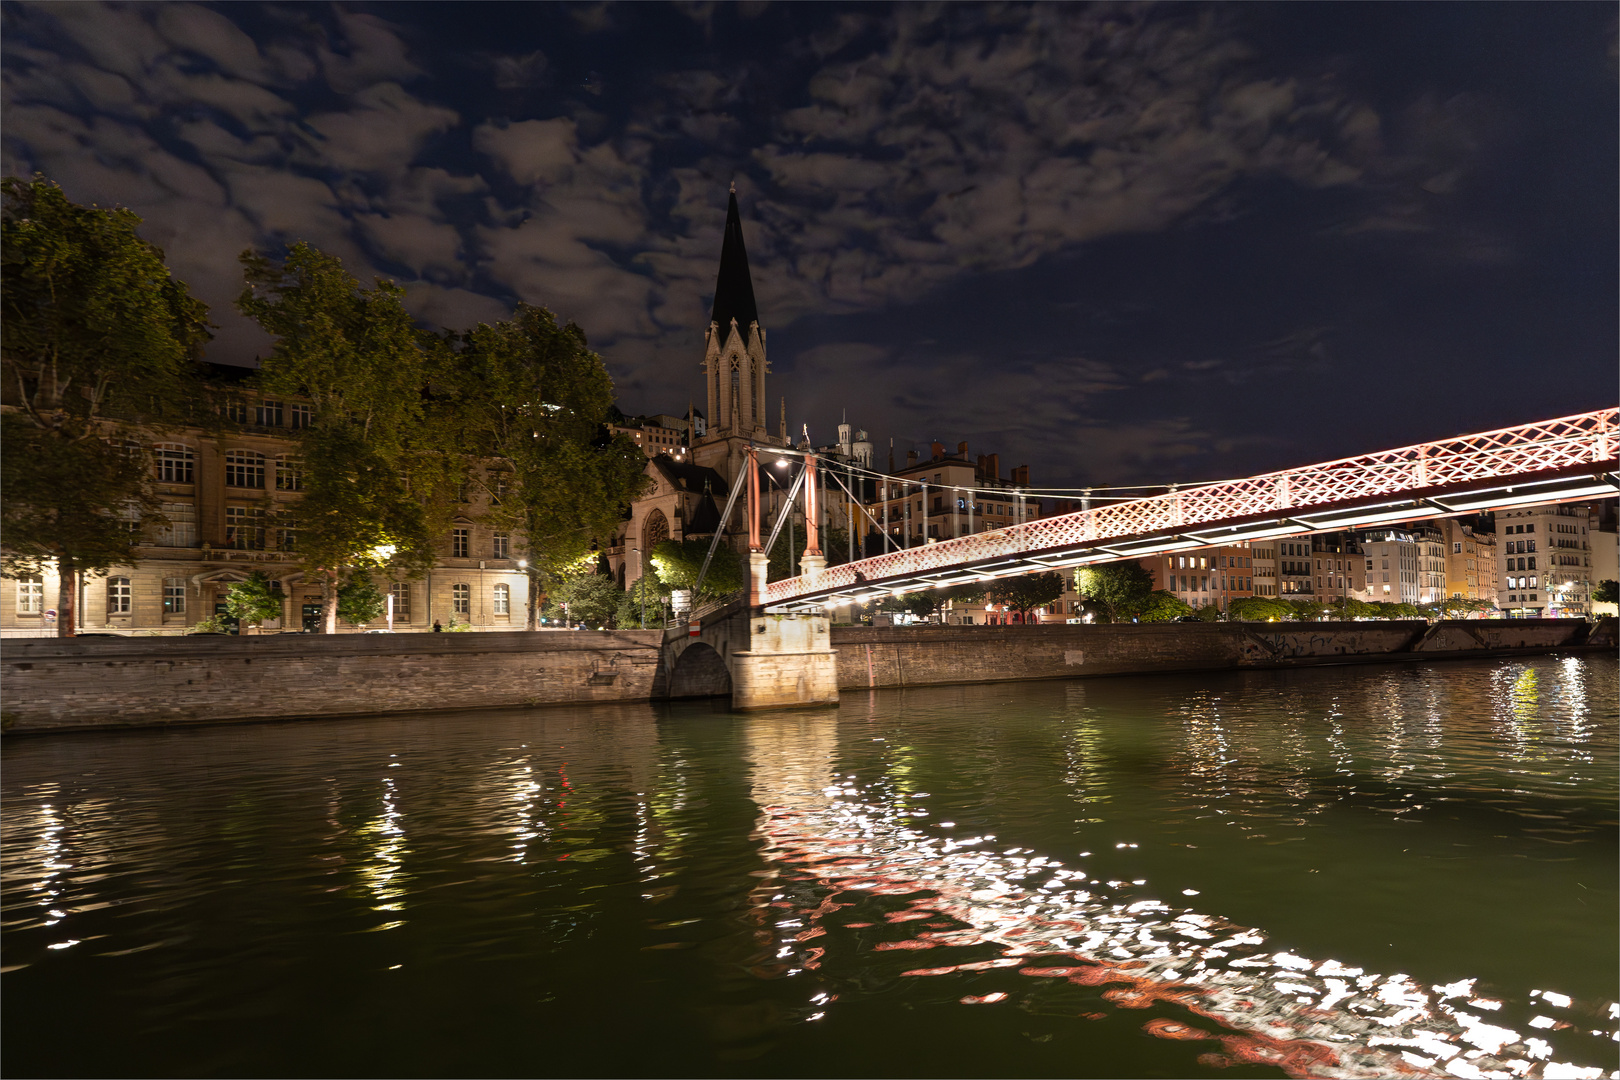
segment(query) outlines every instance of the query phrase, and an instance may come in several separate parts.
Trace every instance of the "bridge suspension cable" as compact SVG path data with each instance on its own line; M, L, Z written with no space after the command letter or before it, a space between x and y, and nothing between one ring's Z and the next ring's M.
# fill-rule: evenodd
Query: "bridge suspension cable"
M761 601L778 609L815 608L885 595L903 587L932 587L1179 550L1307 533L1396 523L1417 519L1616 494L1617 408L1608 408L1556 419L1393 449L1240 479L1188 487L946 540L875 556L768 584ZM867 472L885 480L907 481Z

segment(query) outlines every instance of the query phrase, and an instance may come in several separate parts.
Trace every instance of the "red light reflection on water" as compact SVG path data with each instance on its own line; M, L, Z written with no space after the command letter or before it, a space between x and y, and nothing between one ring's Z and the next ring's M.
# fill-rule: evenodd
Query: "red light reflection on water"
M1382 976L1340 964L1262 950L1264 935L1221 919L1152 901L1112 902L1098 884L1055 862L984 850L986 838L947 840L913 830L884 805L864 803L848 783L807 808L761 805L766 857L813 878L818 891L831 890L814 908L779 893L768 905L806 927L782 941L803 942L826 934L825 917L851 904L832 901L852 893L908 897L905 908L884 915L885 925L917 926L913 937L873 944L881 952L991 945L1003 954L997 959L908 969L902 977L933 977L1010 967L1028 978L1061 978L1077 986L1107 986L1100 996L1116 1009L1177 1007L1211 1022L1213 1031L1159 1017L1142 1025L1155 1038L1218 1043L1198 1060L1207 1067L1267 1063L1294 1077L1454 1076L1459 1077L1603 1077L1603 1069L1552 1061L1550 1045L1467 1011L1465 1004L1488 1014L1495 1002L1472 997L1472 980L1428 988L1403 975ZM797 965L808 971L820 967L825 951L818 946ZM994 1004L1007 994L960 997L963 1004ZM1051 879L1033 887L1013 883L1030 876ZM842 928L873 928L871 921L850 921ZM790 962L775 974L795 971Z

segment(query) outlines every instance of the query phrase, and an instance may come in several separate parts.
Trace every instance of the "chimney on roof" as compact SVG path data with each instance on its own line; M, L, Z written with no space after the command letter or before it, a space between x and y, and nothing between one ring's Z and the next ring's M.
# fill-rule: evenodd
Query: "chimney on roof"
M957 454L961 459L965 461L969 460L968 455L968 444L965 440L958 443Z
M983 464L982 473L986 479L995 480L999 480L999 454L989 454L982 457Z
M906 457L906 463L908 468L917 464L919 456L917 450L907 450Z
M1014 486L1025 487L1029 486L1029 468L1026 464L1011 469L1011 481Z
M941 460L944 456L944 444L938 441L931 442L931 460Z

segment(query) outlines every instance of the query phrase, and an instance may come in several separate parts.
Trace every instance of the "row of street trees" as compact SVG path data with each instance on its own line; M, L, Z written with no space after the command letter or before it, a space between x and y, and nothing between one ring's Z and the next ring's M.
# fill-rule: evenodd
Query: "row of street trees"
M303 494L293 524L300 570L323 591L324 632L334 632L346 584L358 587L375 576L417 575L431 565L465 485L490 483L487 465L496 464L506 483L487 511L492 528L510 532L531 576L529 627L537 626L540 595L594 568L590 542L613 532L625 505L643 489L644 456L627 437L608 437L603 425L614 396L609 375L577 326L561 325L546 309L520 304L512 319L459 332L433 333L417 325L403 306L404 290L387 280L366 288L332 256L300 242L281 254L243 253L245 286L237 307L267 330L275 343L250 382L255 390L313 404L313 425L288 433L298 442ZM38 573L48 563L60 571L59 634L73 635L78 577L133 563L142 533L163 523L145 445L157 434L184 428L220 433L228 426L197 362L209 337L206 308L166 268L161 250L138 237L139 218L128 210L75 206L47 179L3 181L3 316L0 350L4 381L3 467L6 574Z

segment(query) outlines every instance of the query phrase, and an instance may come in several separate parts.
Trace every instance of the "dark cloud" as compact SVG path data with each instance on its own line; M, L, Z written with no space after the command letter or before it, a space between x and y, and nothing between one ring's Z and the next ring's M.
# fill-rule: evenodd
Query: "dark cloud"
M1587 27L1574 10L1542 19L1553 56L1561 34L1594 42L1588 71L1503 63L1521 29L1508 12L1469 40L1489 61L1448 60L1447 38L1464 13L1366 10L1360 45L1344 10L1040 5L514 7L181 5L5 4L3 157L7 172L45 171L78 199L132 206L221 324L217 358L246 360L265 342L232 312L240 250L306 239L340 256L358 275L400 279L419 318L448 327L499 317L522 299L579 322L608 360L630 409L665 409L693 394L727 184L736 182L781 392L811 420L859 400L873 433L999 442L1058 476L1134 478L1274 463L1266 454L1308 452L1320 424L1262 437L1236 418L1301 412L1281 387L1323 387L1350 370L1379 374L1415 342L1458 341L1507 317L1515 280L1578 280L1562 302L1587 313L1613 273L1612 17ZM1608 268L1595 278L1587 242L1593 207L1606 207ZM1612 360L1612 317L1600 335L1560 342ZM1441 60L1427 85L1411 77L1410 53ZM1554 128L1537 106L1563 105Z

